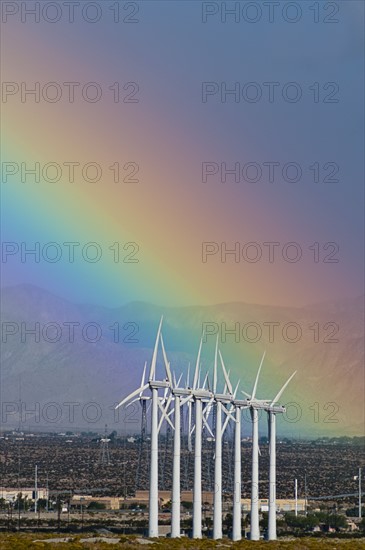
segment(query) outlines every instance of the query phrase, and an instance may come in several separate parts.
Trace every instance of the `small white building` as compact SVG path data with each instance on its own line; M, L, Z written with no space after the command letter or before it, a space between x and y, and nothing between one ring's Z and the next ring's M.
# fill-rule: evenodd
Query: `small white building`
M276 503L277 511L287 512L294 511L296 502L294 499L276 499ZM259 507L261 512L268 512L269 508L269 499L259 499ZM249 512L251 507L251 503L250 499L241 499L241 502L243 511ZM299 513L305 511L305 499L297 499L297 509Z
M13 502L17 500L19 492L21 493L23 498L25 497L29 500L34 500L34 487L30 488L23 488L17 489L19 488L0 487L0 498L4 499L8 502ZM48 492L47 488L38 487L37 490L38 495L38 499L48 499Z

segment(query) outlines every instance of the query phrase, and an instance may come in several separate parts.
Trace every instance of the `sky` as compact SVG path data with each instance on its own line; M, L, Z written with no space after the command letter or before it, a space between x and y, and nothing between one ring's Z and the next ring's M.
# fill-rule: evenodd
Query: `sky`
M316 430L311 417L314 398L324 410L334 398L326 385L319 384L316 373L307 374L307 362L333 374L335 381L342 372L358 392L361 386L358 299L364 292L364 78L364 3L357 1L235 2L82 0L78 2L1 2L1 185L2 287L28 283L74 303L86 303L115 308L136 301L181 308L239 302L293 308L325 302L347 302L348 325L339 327L346 359L334 348L312 346L304 359L291 343L278 341L268 350L266 384L274 388L298 368L292 394L304 399L310 429ZM264 347L263 341L251 346L244 344L233 353L232 368L235 375L245 366L252 380ZM181 335L181 352L194 356L199 338L196 319L186 319L187 310L181 309L180 315L189 335ZM321 339L336 318L323 319L318 312ZM342 417L348 419L353 409L337 397ZM307 319L305 310L296 319L292 308L289 321ZM231 323L223 306L218 321ZM308 317L311 323L319 310L313 309ZM342 431L342 421L332 429Z
M363 293L363 52L363 2L333 2L333 10L320 1L317 13L305 2L294 2L291 8L282 2L272 13L258 3L241 2L235 15L225 14L221 2L105 2L82 2L75 7L73 24L66 4L58 2L58 9L40 2L39 22L18 3L3 3L2 24L2 285L31 283L75 302L95 303L111 307L137 300L172 306L205 305L237 301L271 305L297 306L357 296ZM39 178L26 171L38 166ZM39 86L39 97L26 92Z

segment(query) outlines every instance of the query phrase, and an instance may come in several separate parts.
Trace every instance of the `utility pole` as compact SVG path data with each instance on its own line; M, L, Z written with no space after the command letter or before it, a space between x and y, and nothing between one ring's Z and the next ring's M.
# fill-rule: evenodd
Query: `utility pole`
M361 504L362 506L361 489L362 491L361 482L361 478L362 470L359 466L358 475L353 478L354 480L358 480L358 505L359 509L358 514L359 519L361 519L362 515Z
M47 470L46 479L46 512L50 511L49 510L49 487L48 476L48 472Z
M18 496L18 531L20 531L21 517L21 493L19 493Z
M60 531L60 527L61 513L61 497L59 493L57 496L57 516L58 532Z
M37 504L38 496L37 479L37 464L35 467L35 490L34 494L35 504L34 511L35 509L35 514L37 514Z
M361 466L359 469L358 479L359 477L359 518L360 520L362 516L362 512L361 508L362 504L361 493Z
M298 488L297 479L295 479L295 516L299 515L298 514Z
M307 476L305 472L304 479L304 483L305 499L305 514L307 517Z

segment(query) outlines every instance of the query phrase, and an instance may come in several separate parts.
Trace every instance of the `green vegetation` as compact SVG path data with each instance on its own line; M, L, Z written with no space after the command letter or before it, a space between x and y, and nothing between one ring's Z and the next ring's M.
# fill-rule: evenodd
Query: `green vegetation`
M106 508L105 504L100 502L95 501L91 501L88 505L88 509L91 510L105 510Z
M162 538L153 540L153 544L148 545L147 548L161 549L192 550L199 549L206 550L225 547L235 549L246 549L253 548L257 550L265 549L270 550L329 550L335 548L339 550L360 550L365 548L365 539L308 539L289 539L271 542L260 541L256 542L244 541L233 543L227 539L223 541L214 541L210 539L203 539L199 541L185 538L177 539ZM80 550L85 549L104 550L112 548L127 548L131 550L142 547L138 542L139 537L131 536L121 536L113 535L106 537L118 540L118 544L110 546L107 542L98 541L80 542L93 536L100 539L104 536L92 533L75 536L68 536L56 534L28 534L0 533L0 550L23 550L42 549L57 550L61 549ZM68 539L65 547L65 542L49 543L45 541L50 538Z

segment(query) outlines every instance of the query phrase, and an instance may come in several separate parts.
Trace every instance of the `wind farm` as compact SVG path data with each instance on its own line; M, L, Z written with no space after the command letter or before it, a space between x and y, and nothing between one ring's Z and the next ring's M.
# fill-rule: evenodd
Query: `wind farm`
M195 432L194 447L193 523L192 530L192 539L202 539L202 432L207 429L214 440L214 476L213 539L222 539L222 437L230 421L235 425L234 435L234 482L232 540L241 540L241 416L242 410L249 409L251 417L252 447L251 495L250 522L250 540L260 540L259 513L259 453L258 411L265 411L268 416L268 433L270 453L268 540L276 540L276 415L285 413L285 406L277 405L284 391L296 373L294 371L273 399L258 399L256 395L261 371L265 357L264 352L259 366L251 394L241 390L247 399L236 400L238 388L242 381L238 380L234 390L218 345L220 341L217 337L212 373L207 372L201 385L201 358L204 334L201 337L191 386L187 377L185 388L179 387L167 356L162 334L163 317L161 317L151 359L148 382L144 384L146 371L146 363L143 370L141 386L125 397L117 404L116 408L129 404L137 399L141 400L144 391L149 390L152 396L144 398L152 400L150 452L149 511L148 537L153 538L159 536L158 521L158 481L159 433L164 422L168 422L174 431L174 440L172 484L171 538L181 537L180 524L180 491L181 410L185 405L194 409L194 425L188 424L188 436ZM224 386L222 392L218 392L218 357ZM162 353L162 367L158 370L157 363L159 346ZM211 427L209 421L212 411L214 420ZM173 415L174 423L169 419Z
M210 310L204 314L197 308L179 312L155 306L148 317L139 321L141 339L138 345L114 345L104 339L100 346L86 345L80 356L80 346L67 346L72 355L66 362L88 364L88 371L59 369L52 402L47 398L40 410L41 417L49 419L48 425L36 426L37 408L30 405L26 375L15 377L16 391L11 407L5 403L8 421L0 436L0 471L4 484L0 497L0 527L11 532L13 528L72 532L78 537L96 529L110 529L110 537L125 536L128 544L137 536L143 541L213 547L224 539L224 545L285 544L286 537L305 537L311 541L319 535L323 540L339 535L354 540L361 537L364 514L363 475L363 440L359 437L351 438L335 421L344 418L346 413L340 402L337 414L332 400L333 380L318 364L311 366L305 342L279 349L268 341L246 350L248 343L237 345L235 333L228 336L218 329L224 326L218 313L213 324ZM315 393L308 407L300 396L303 387L318 371L322 391L327 393L324 403ZM82 399L82 407L67 408L75 415L71 421L54 423L51 415L65 394L70 405ZM23 344L29 359L45 365L36 354L38 346L29 339ZM304 422L295 422L298 409L312 417L310 438ZM39 378L38 396L46 389L48 365ZM17 357L10 337L6 347L8 358ZM99 407L103 414L98 426L90 413ZM329 347L323 343L323 352L327 347L324 366L331 360ZM59 342L57 354L60 359L65 348L64 342ZM79 423L78 416L83 410L87 424ZM49 344L48 357L55 353L54 345ZM95 368L93 361L104 365L102 370ZM70 391L66 395L62 376ZM38 495L36 515L34 495Z

